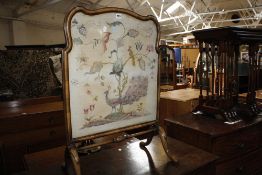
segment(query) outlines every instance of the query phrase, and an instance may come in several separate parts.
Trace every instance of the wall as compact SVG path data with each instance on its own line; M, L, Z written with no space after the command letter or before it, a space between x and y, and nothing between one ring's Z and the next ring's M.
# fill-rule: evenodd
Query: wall
M5 20L1 20L0 18L0 49L4 49L4 45L9 45L11 41L11 36L9 31L11 30L10 27L10 22ZM3 8L0 8L0 16L9 16L11 15L11 11L7 9Z
M30 24L26 24L25 22L17 21L12 21L12 25L13 31L12 36L13 34L13 40L12 44L15 45L42 45L59 44L64 43L64 34L62 29L59 30L55 29L47 29L43 28Z
M3 20L3 18L10 17L12 16L10 11L0 8L0 23L0 49L4 49L6 45L41 45L60 44L65 43L63 28L64 14L51 12L44 10L39 10L17 18L13 18L13 20Z
M0 50L4 49L5 44L6 45L10 45L11 43L11 39L9 31L10 31L10 23L6 21L0 21Z

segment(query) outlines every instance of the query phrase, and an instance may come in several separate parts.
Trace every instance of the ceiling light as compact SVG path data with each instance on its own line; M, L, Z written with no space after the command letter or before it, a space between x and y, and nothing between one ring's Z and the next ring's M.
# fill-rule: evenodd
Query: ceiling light
M170 14L180 7L181 5L182 4L178 1L177 1L167 9L166 12Z
M197 20L199 18L197 16L193 16L195 17L189 21L188 24L190 24Z

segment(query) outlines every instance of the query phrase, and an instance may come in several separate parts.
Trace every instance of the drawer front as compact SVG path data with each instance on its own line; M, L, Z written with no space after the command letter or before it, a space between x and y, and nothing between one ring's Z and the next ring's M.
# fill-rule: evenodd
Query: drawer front
M36 130L37 134L33 134L35 135L32 137L36 138L32 141L29 141L27 144L27 153L29 153L39 151L44 149L48 149L53 147L60 146L66 144L65 126L59 126L57 127L53 127L48 129L44 129L37 131ZM35 136L38 135L38 138Z
M195 108L198 103L198 101L194 100L190 100L185 102L181 101L166 99L160 99L160 107L159 111L160 113L160 117L167 118L173 118L184 115L191 112Z
M0 135L15 133L20 132L47 127L58 125L64 125L64 116L63 111L56 111L52 112L43 113L31 114L21 114L21 116L14 118L8 118L4 120L1 120L0 127Z
M65 125L61 125L63 126L57 126L41 129L34 130L20 133L5 135L1 137L0 136L0 140L4 143L6 147L11 146L17 146L32 145L36 144L45 143L52 144L52 141L59 139L61 139L66 140L65 133Z
M222 158L220 159L225 159L231 156L238 155L242 154L255 149L261 146L262 144L262 128L259 124L257 126L240 131L236 132L232 134L220 137L216 139L215 139L213 147L213 153L220 156Z
M197 147L209 152L212 152L212 141L211 137L195 130L188 128L184 126L179 123L170 121L169 120L165 120L166 131L168 136L175 138L179 140Z
M5 135L5 136L0 137L0 140L4 143L5 149L6 162L8 169L9 172L12 172L24 170L23 155L29 153L63 145L66 143L65 130L65 126L57 126L48 128L29 131L21 133Z
M260 149L250 153L243 156L241 156L236 159L231 160L220 164L216 166L216 174L219 175L252 175L259 174L262 170L261 162L262 156L262 148Z

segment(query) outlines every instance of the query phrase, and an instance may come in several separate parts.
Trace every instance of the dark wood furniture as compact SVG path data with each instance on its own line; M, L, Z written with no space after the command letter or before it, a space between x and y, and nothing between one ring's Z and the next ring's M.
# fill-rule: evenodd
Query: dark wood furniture
M174 119L166 119L167 131L168 135L175 138L195 146L219 156L220 157L216 164L216 175L237 175L241 174L250 175L255 175L262 174L261 159L262 161L262 118L261 116L252 121L246 122L240 122L232 125L226 124L219 120L209 118L204 116L189 114L183 116L177 117Z
M160 103L159 107L160 119L160 125L164 127L165 127L164 123L164 119L167 118L171 118L169 119L175 118L178 116L184 115L188 113L193 111L198 104L199 90L200 89L185 88L187 89L182 89L164 92L160 92Z
M0 141L0 174L2 175L6 175L7 173L5 159L4 147L2 143Z
M176 63L174 48L170 46L166 45L159 45L160 54L160 90L161 92L187 88L189 85L189 83L187 82L183 83L182 80L186 78L185 73L185 69L184 67L180 68L177 68L177 61Z
M122 143L110 145L110 148L107 148L102 151L88 155L81 156L82 170L82 174L95 175L99 174L106 175L150 175L154 174L173 175L180 175L184 174L191 175L214 175L214 166L216 158L215 156L211 154L179 141L168 137L169 144L171 147L171 153L179 158L179 164L173 164L166 156L159 137L154 137L152 142L145 151L141 150L138 143L141 142L134 138ZM60 147L54 149L42 151L40 152L26 155L25 158L29 171L29 175L33 174L44 175L62 175L63 173L61 167L63 160L63 154L65 147Z
M160 90L166 90L167 87L167 90L173 90L177 84L176 68L177 64L175 58L175 56L173 48L167 45L159 45L160 57ZM161 85L165 85L163 89Z
M9 173L20 171L24 169L24 162L23 158L24 154L30 153L44 149L54 147L60 145L65 144L65 128L63 110L63 103L60 97L43 97L45 98L31 99L23 100L0 103L0 140L5 148L4 151L6 167Z
M199 77L199 84L200 92L198 109L212 117L223 118L223 120L230 122L234 122L247 117L249 119L254 117L261 111L257 108L255 91L259 88L260 80L259 73L261 61L261 57L259 53L259 46L262 42L262 29L251 29L231 27L223 27L221 28L209 29L197 31L194 31L193 34L199 43L199 50L200 54L199 61L199 68L197 77ZM248 84L246 101L242 103L238 101L239 85L239 71L238 66L240 54L240 45L248 45L248 67L247 65L248 73ZM202 97L205 92L206 98ZM243 110L248 111L244 114Z

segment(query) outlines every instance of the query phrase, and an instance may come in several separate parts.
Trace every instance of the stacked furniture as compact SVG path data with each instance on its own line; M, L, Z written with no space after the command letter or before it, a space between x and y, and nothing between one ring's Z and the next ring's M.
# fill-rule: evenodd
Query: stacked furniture
M222 119L229 122L236 122L241 119L246 120L252 120L259 112L256 102L256 91L259 87L260 81L261 57L258 45L262 43L262 30L254 29L245 29L233 27L222 27L224 28L209 29L192 32L199 43L199 50L200 54L199 61L199 69L197 73L197 76L199 80L199 88L200 90L198 110L206 114L211 117ZM239 99L239 69L240 47L244 45L248 46L248 68L248 87L246 100L242 102ZM202 96L206 93L206 97Z
M60 145L65 144L65 128L63 112L63 102L61 96L62 90L58 75L59 69L59 65L61 57L61 49L65 45L52 45L50 46L39 45L35 46L6 46L7 50L0 51L0 118L0 135L1 151L1 165L7 169L0 174L11 173L24 170L26 169L23 158L24 154L30 153L44 149L54 147ZM61 63L60 70L61 72Z
M181 64L181 58L177 58L176 59L176 55L179 55L181 57L181 48L179 54L176 53L175 49L167 45L161 45L159 46L160 54L160 91L168 91L176 89L180 89L187 88L189 84L186 79L185 72L185 68L180 64L179 63L180 67L177 67L177 61L178 59Z
M13 101L2 103L0 105L0 140L4 148L2 156L8 172L9 173L25 170L24 162L23 158L24 154L30 153L44 149L54 147L65 144L65 126L63 112L63 103L60 97L43 97L41 98Z
M161 45L159 46L160 54L160 90L163 91L169 90L173 90L177 84L176 65L175 55L172 47L171 47L167 45Z
M198 104L199 89L187 88L183 89L180 89L171 91L163 92L160 93L160 104L159 108L160 118L160 125L164 127L165 127L164 123L164 119L170 118L169 119L175 118L179 116L184 115L191 112L195 109Z
M262 157L262 117L259 117L253 121L248 123L244 122L240 122L233 125L229 125L219 120L212 119L205 116L190 114L178 117L174 119L166 119L166 123L167 131L168 135L175 138L214 154L220 157L216 164L216 175L237 175L241 174L250 175L258 175L262 173L261 163Z
M190 113L171 119L166 119L167 131L168 135L212 153L220 157L216 164L216 175L237 175L241 174L250 175L257 175L262 174L261 162L262 158L262 125L261 104L257 102L257 98L256 91L261 80L259 77L260 65L261 64L258 46L262 41L262 30L243 29L227 27L200 31L194 33L199 43L200 54L199 63L199 70L198 74L200 91L198 110L194 114ZM239 99L238 89L239 85L238 72L239 46L242 44L249 45L248 90L244 100ZM208 69L203 69L203 61L206 61L206 67L211 67L211 74ZM203 57L203 47L206 57Z

